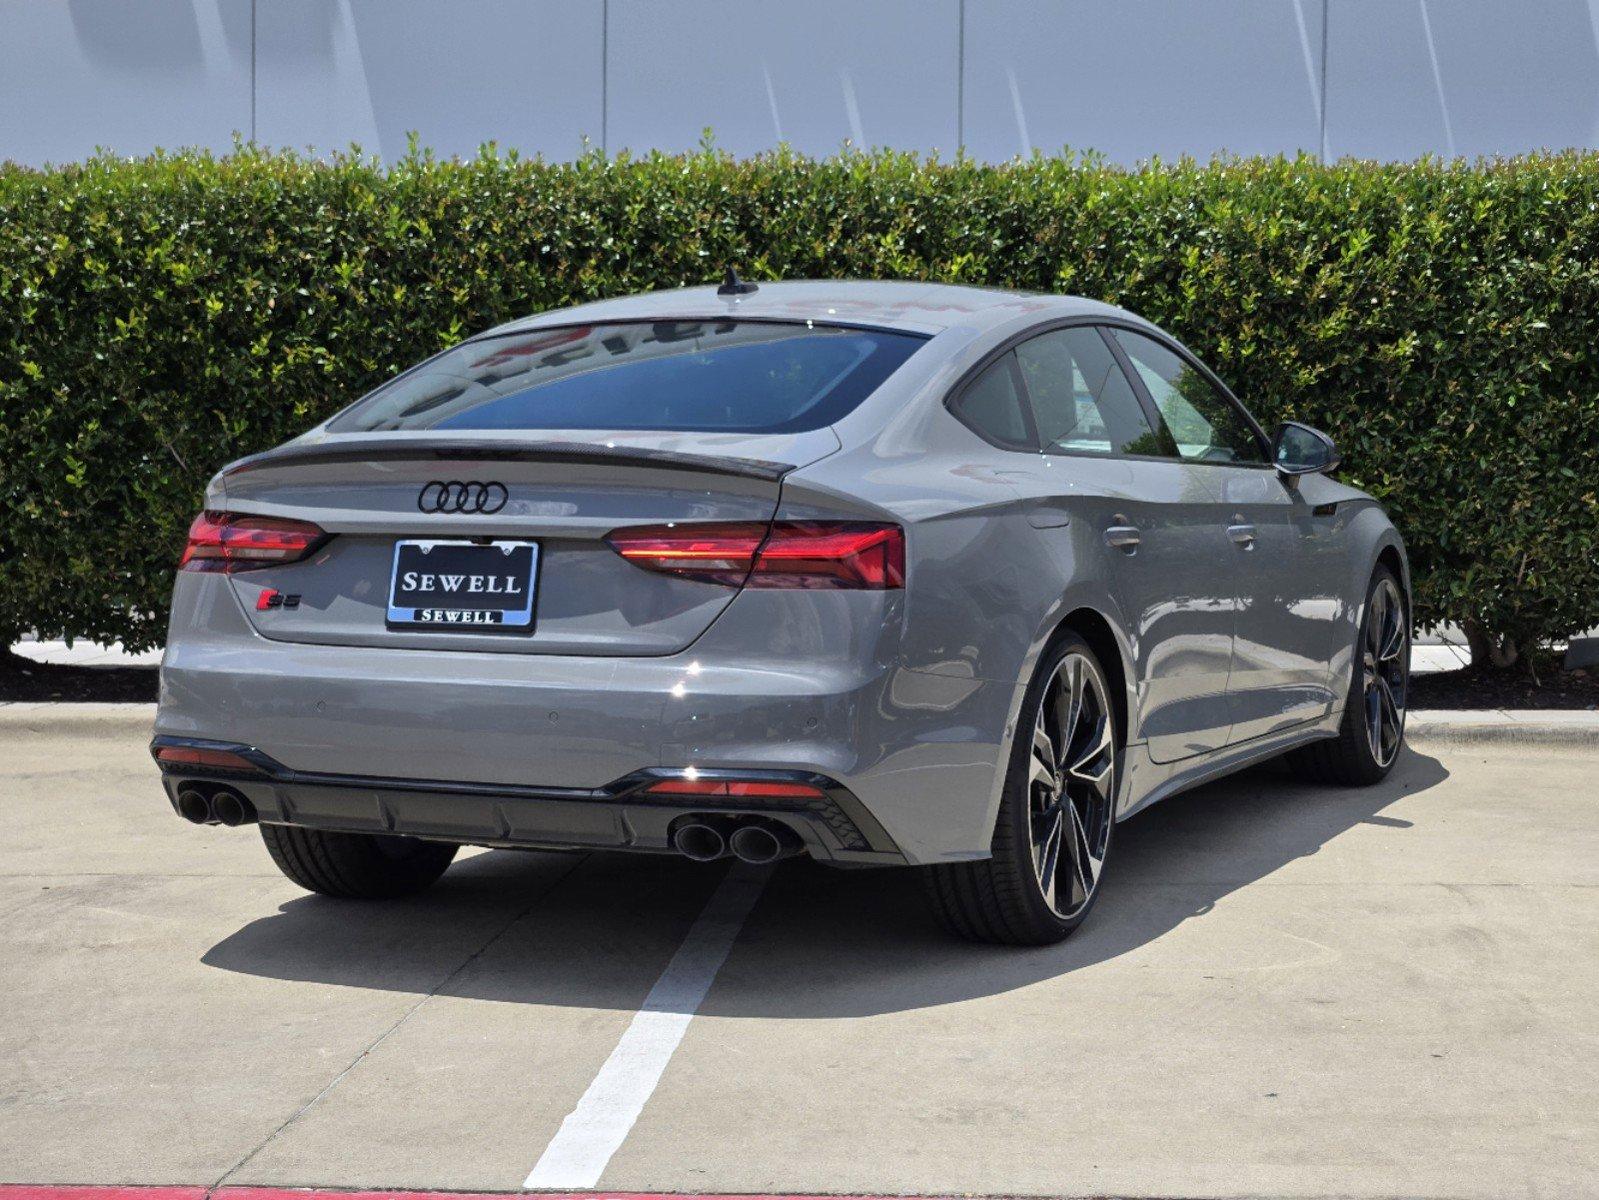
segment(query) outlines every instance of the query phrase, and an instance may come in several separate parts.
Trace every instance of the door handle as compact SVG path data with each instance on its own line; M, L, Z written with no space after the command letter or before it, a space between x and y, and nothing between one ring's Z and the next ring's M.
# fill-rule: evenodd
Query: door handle
M1238 524L1228 526L1228 535L1233 542L1246 548L1251 548L1256 540L1256 531L1254 526L1250 524Z
M1104 535L1105 542L1109 546L1130 551L1134 549L1140 544L1141 538L1139 528L1129 525L1113 525L1106 528Z

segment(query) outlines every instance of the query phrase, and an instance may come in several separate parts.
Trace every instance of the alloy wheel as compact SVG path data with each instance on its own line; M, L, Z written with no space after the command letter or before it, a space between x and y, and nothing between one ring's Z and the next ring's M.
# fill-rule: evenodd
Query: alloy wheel
M1042 692L1034 722L1029 765L1029 812L1033 867L1044 900L1059 918L1070 919L1087 905L1097 888L1109 841L1115 797L1115 740L1110 706L1099 674L1082 654L1073 651L1060 660Z
M1379 580L1372 594L1361 644L1366 732L1369 747L1377 766L1387 767L1394 759L1402 742L1405 718L1409 660L1407 623L1397 587L1391 579L1384 577Z

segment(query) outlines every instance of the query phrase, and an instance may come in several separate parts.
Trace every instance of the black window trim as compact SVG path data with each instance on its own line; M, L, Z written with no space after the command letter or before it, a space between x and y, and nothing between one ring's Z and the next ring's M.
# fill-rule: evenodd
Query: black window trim
M1045 456L1033 416L1031 400L1013 353L1017 346L1033 338L1060 329L1084 326L1096 328L1110 347L1155 432L1175 441L1145 384L1120 343L1108 331L1119 329L1144 336L1172 351L1200 373L1244 419L1256 439L1264 460L1259 463L1188 459L1175 452L1169 455L1147 455L1059 450L1049 452L1050 457L1079 457L1100 460L1163 462L1253 470L1272 469L1269 440L1253 416L1225 383L1183 346L1158 328L1111 316L1082 315L1049 320L1012 335L982 357L948 390L943 405L958 422L988 444L1008 452ZM963 417L958 406L966 391L986 370L1006 354L1012 354L1011 370L1023 400L1023 416L1030 429L1033 445L1030 449L1006 445L987 435Z

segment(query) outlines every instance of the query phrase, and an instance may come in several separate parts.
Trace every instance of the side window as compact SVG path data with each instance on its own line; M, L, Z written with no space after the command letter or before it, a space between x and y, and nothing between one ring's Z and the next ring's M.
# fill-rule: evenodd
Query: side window
M1170 455L1169 447L1163 450L1127 378L1098 330L1085 325L1046 332L1018 346L1016 355L1045 453Z
M1035 451L1037 446L1023 409L1023 401L1016 382L1013 354L1007 353L983 371L959 396L953 408L956 415L981 436L1008 449Z
M1237 408L1181 356L1157 342L1142 335L1118 329L1113 334L1128 355L1161 414L1183 459L1219 462L1262 463L1266 460L1251 426Z

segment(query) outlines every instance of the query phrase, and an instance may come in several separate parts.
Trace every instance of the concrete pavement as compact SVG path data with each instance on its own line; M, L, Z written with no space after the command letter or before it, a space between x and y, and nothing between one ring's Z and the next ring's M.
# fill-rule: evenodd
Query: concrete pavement
M608 1190L1102 1194L1149 1196L1532 1196L1599 1192L1599 748L1425 742L1377 789L1308 788L1269 767L1165 803L1121 826L1102 903L1080 934L1061 947L1021 952L950 943L926 921L914 879L898 872L832 872L795 862L773 872L712 987L598 1182ZM118 718L84 712L65 723L10 714L0 732L0 1181L516 1189L579 1103L718 884L723 869L618 856L478 852L459 861L429 896L392 904L341 904L305 896L276 873L253 830L196 829L173 818L160 794L137 711Z

